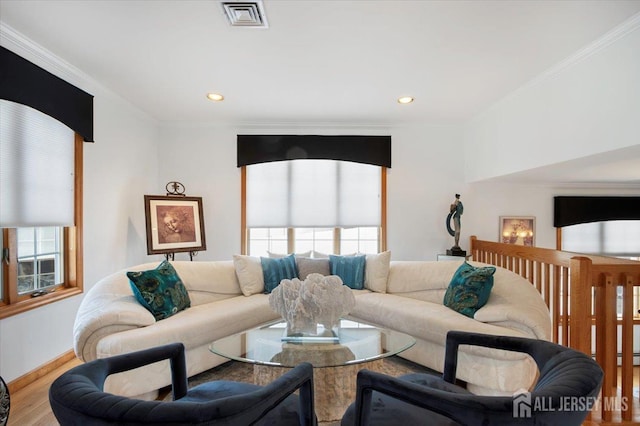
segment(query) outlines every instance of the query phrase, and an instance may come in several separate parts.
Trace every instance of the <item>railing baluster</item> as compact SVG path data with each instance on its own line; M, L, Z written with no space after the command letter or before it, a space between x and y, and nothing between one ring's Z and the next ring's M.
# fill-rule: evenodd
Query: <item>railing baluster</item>
M610 273L606 273L605 276L604 319L604 333L603 365L601 365L605 373L602 389L602 396L606 398L611 398L617 395L617 315L616 311L617 293L617 286ZM605 421L611 421L612 417L612 410L604 410L601 417Z
M632 418L632 411L630 402L633 400L633 318L634 314L633 309L633 293L634 283L633 276L629 274L623 274L623 299L622 340L621 391L621 395L623 399L629 402L626 410L622 410L622 419L629 422Z
M552 286L550 269L551 271L551 265L547 263L544 266L544 288L543 297L548 307L551 309L551 290Z
M562 297L562 316L563 320L562 325L562 344L569 347L569 314L570 316L569 307L569 269L565 267L561 267L562 275L562 291L561 289Z
M561 267L557 265L553 265L553 307L552 314L554 319L553 340L556 343L560 343L559 328L562 324L561 317L560 293L561 287L560 271Z

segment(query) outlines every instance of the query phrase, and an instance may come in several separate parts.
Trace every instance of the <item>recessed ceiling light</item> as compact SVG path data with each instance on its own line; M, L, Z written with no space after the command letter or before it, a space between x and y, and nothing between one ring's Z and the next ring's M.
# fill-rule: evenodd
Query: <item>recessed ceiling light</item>
M398 98L397 102L401 104L408 104L413 102L414 100L414 98L410 96L404 96L399 98Z
M224 96L220 94L216 93L209 93L206 95L209 100L216 101L222 101L224 100Z

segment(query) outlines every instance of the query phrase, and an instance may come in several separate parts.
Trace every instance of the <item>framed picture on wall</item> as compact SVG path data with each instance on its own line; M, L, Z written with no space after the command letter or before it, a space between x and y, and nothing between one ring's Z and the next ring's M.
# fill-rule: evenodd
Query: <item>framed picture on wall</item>
M499 241L503 243L534 247L535 245L535 217L531 216L500 216L499 231L500 229Z
M206 249L202 201L202 197L186 197L144 195L145 205L147 244L148 254L155 254L202 251Z

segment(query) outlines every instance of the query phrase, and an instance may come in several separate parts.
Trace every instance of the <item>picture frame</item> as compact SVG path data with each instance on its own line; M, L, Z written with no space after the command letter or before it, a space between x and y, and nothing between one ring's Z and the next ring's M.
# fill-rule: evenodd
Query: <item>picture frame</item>
M206 243L203 212L202 197L144 195L145 205L147 248L148 255L184 252L194 252L206 250Z
M519 245L531 247L535 246L535 216L500 216L499 223L499 241L503 243Z

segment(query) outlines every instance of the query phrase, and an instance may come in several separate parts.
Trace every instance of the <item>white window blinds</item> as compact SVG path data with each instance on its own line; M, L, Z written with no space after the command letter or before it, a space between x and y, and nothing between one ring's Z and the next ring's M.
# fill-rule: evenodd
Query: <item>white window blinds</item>
M614 221L594 222L568 226L562 228L562 238L563 250L572 251L589 254L597 254L626 257L630 256L635 257L640 254L640 221L626 220Z
M74 224L74 132L63 124L45 114L27 106L0 99L0 227L54 226L67 226Z
M256 164L247 166L247 227L330 227L381 226L381 167L351 162L328 160L293 160Z

